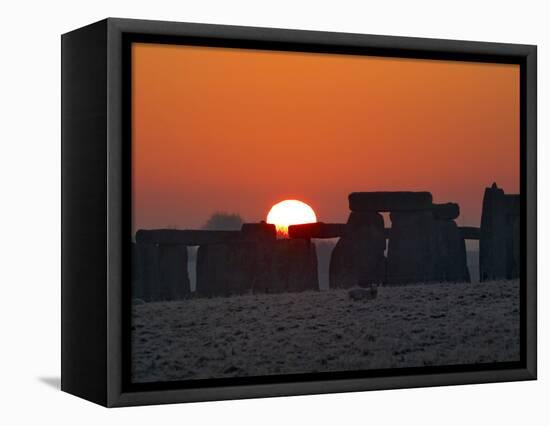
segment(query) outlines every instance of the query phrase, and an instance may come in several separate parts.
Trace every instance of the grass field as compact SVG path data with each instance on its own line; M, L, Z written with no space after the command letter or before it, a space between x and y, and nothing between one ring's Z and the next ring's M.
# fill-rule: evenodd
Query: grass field
M133 306L132 334L133 382L142 382L354 370L513 361L519 360L519 282L515 280L485 283L459 284L424 284L379 288L377 300L352 302L346 290L333 290L314 292L237 296L225 298L193 299L175 302L149 303Z

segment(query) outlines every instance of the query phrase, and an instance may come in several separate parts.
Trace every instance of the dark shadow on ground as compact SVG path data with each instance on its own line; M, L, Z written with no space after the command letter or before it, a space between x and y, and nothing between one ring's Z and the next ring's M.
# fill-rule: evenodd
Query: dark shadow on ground
M61 381L60 377L39 377L38 380L43 383L49 386L58 390L60 390L61 382Z

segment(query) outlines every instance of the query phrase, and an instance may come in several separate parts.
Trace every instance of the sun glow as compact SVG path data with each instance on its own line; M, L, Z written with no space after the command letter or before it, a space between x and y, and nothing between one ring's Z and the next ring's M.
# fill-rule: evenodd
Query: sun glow
M310 206L298 200L285 200L272 206L272 207L267 216L267 223L276 225L278 238L288 238L288 226L292 225L308 223L313 223L317 221L315 213Z

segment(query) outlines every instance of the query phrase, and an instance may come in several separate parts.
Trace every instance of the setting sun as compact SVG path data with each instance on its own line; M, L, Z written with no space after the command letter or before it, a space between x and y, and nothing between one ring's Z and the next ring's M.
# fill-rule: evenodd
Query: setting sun
M310 206L298 200L285 200L274 205L269 212L267 218L267 223L276 225L277 235L284 238L288 237L288 226L292 225L317 222L316 214Z

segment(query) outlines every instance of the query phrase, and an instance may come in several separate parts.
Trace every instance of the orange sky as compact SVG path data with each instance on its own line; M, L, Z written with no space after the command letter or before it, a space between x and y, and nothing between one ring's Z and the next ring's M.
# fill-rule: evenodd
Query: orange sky
M134 44L132 48L133 68L132 83L133 229L170 227L198 228L216 211L237 212L248 221L264 220L272 204L287 198L299 199L311 205L322 222L345 222L348 215L347 194L352 191L431 190L436 202L458 202L462 210L458 224L479 226L483 189L494 181L510 193L519 192L519 66L513 65L250 50L151 44Z

